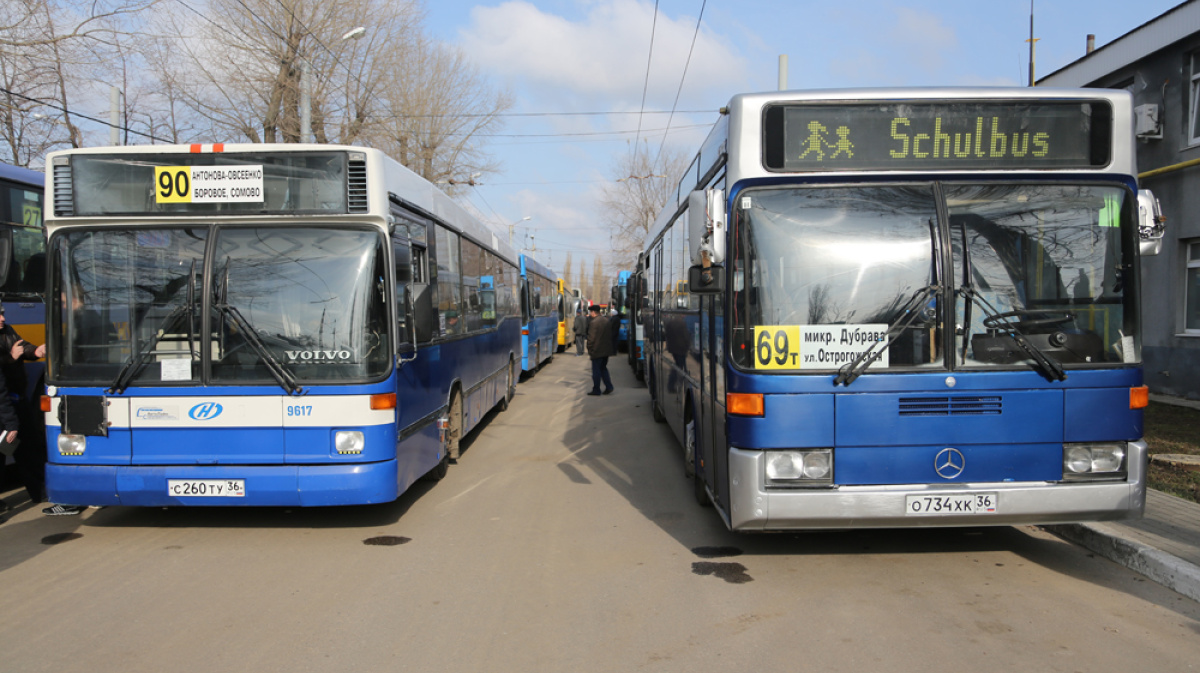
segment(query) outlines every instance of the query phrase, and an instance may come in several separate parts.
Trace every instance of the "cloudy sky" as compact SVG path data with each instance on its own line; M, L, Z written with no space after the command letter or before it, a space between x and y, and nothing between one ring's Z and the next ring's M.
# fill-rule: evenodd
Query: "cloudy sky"
M499 229L530 216L517 226L514 241L560 272L570 250L576 270L599 253L612 270L608 226L598 208L598 191L615 176L617 160L637 141L656 151L663 142L693 151L703 139L721 107L736 93L777 89L779 54L789 55L789 88L898 86L1025 85L1028 76L1030 0L841 0L825 3L808 0L657 0L630 0L427 0L428 25L436 37L461 47L493 83L510 88L516 101L505 126L490 140L489 149L502 165L501 173L486 176L463 200ZM1035 0L1036 71L1039 78L1083 56L1089 32L1103 45L1179 4L1173 0Z

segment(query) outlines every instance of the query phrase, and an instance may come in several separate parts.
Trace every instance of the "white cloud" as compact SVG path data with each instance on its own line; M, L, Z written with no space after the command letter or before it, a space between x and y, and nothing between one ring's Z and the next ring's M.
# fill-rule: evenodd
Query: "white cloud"
M625 106L640 107L652 26L655 21L653 4L636 0L608 0L591 5L586 16L577 22L551 14L523 0L511 0L494 7L472 8L469 25L460 32L460 43L476 63L502 77L520 80L535 88L555 90L560 97L604 98L613 107ZM653 57L647 92L647 108L669 109L673 102L695 33L696 16L669 17L659 12L654 31ZM717 92L724 96L741 89L747 67L746 59L727 42L701 26L689 67L684 97L702 101Z

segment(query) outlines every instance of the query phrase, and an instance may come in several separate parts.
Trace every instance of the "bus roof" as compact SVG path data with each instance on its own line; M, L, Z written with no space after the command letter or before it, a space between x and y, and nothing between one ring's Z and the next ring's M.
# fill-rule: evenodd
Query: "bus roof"
M28 186L42 189L44 185L44 174L27 168L0 163L0 178L28 185Z
M370 213L382 214L387 212L389 195L394 195L405 203L433 217L453 230L466 235L498 252L501 256L514 265L518 263L518 252L491 227L474 216L434 185L378 149L357 146L324 144L221 144L112 146L61 150L47 154L46 163L48 168L70 155L98 155L115 156L123 154L138 155L156 154L171 155L221 154L228 155L243 153L357 152L365 155L369 174L382 175L382 189L369 190ZM53 195L47 195L47 201L53 203Z

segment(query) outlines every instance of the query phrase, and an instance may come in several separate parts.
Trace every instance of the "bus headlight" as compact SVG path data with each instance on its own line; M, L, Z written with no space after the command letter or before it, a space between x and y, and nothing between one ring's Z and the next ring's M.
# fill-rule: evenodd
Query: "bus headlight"
M1093 444L1064 444L1063 461L1063 469L1064 479L1071 480L1104 479L1123 478L1125 474L1126 447L1124 443L1095 443Z
M57 441L57 445L60 455L67 456L80 456L84 454L86 447L86 437L82 435L66 434L59 434Z
M811 449L804 450L767 451L765 466L766 485L771 486L788 486L814 484L828 484L832 482L832 449Z
M338 431L335 435L335 448L338 454L344 455L349 454L361 454L365 444L363 433L360 431Z

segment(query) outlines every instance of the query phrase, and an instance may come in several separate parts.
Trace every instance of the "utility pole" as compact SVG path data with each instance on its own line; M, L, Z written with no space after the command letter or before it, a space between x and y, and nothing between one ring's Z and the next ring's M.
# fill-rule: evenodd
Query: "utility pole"
M1035 44L1037 40L1034 36L1034 0L1030 0L1030 35L1027 41L1029 44L1029 77L1028 86L1032 87L1036 86L1035 73Z

